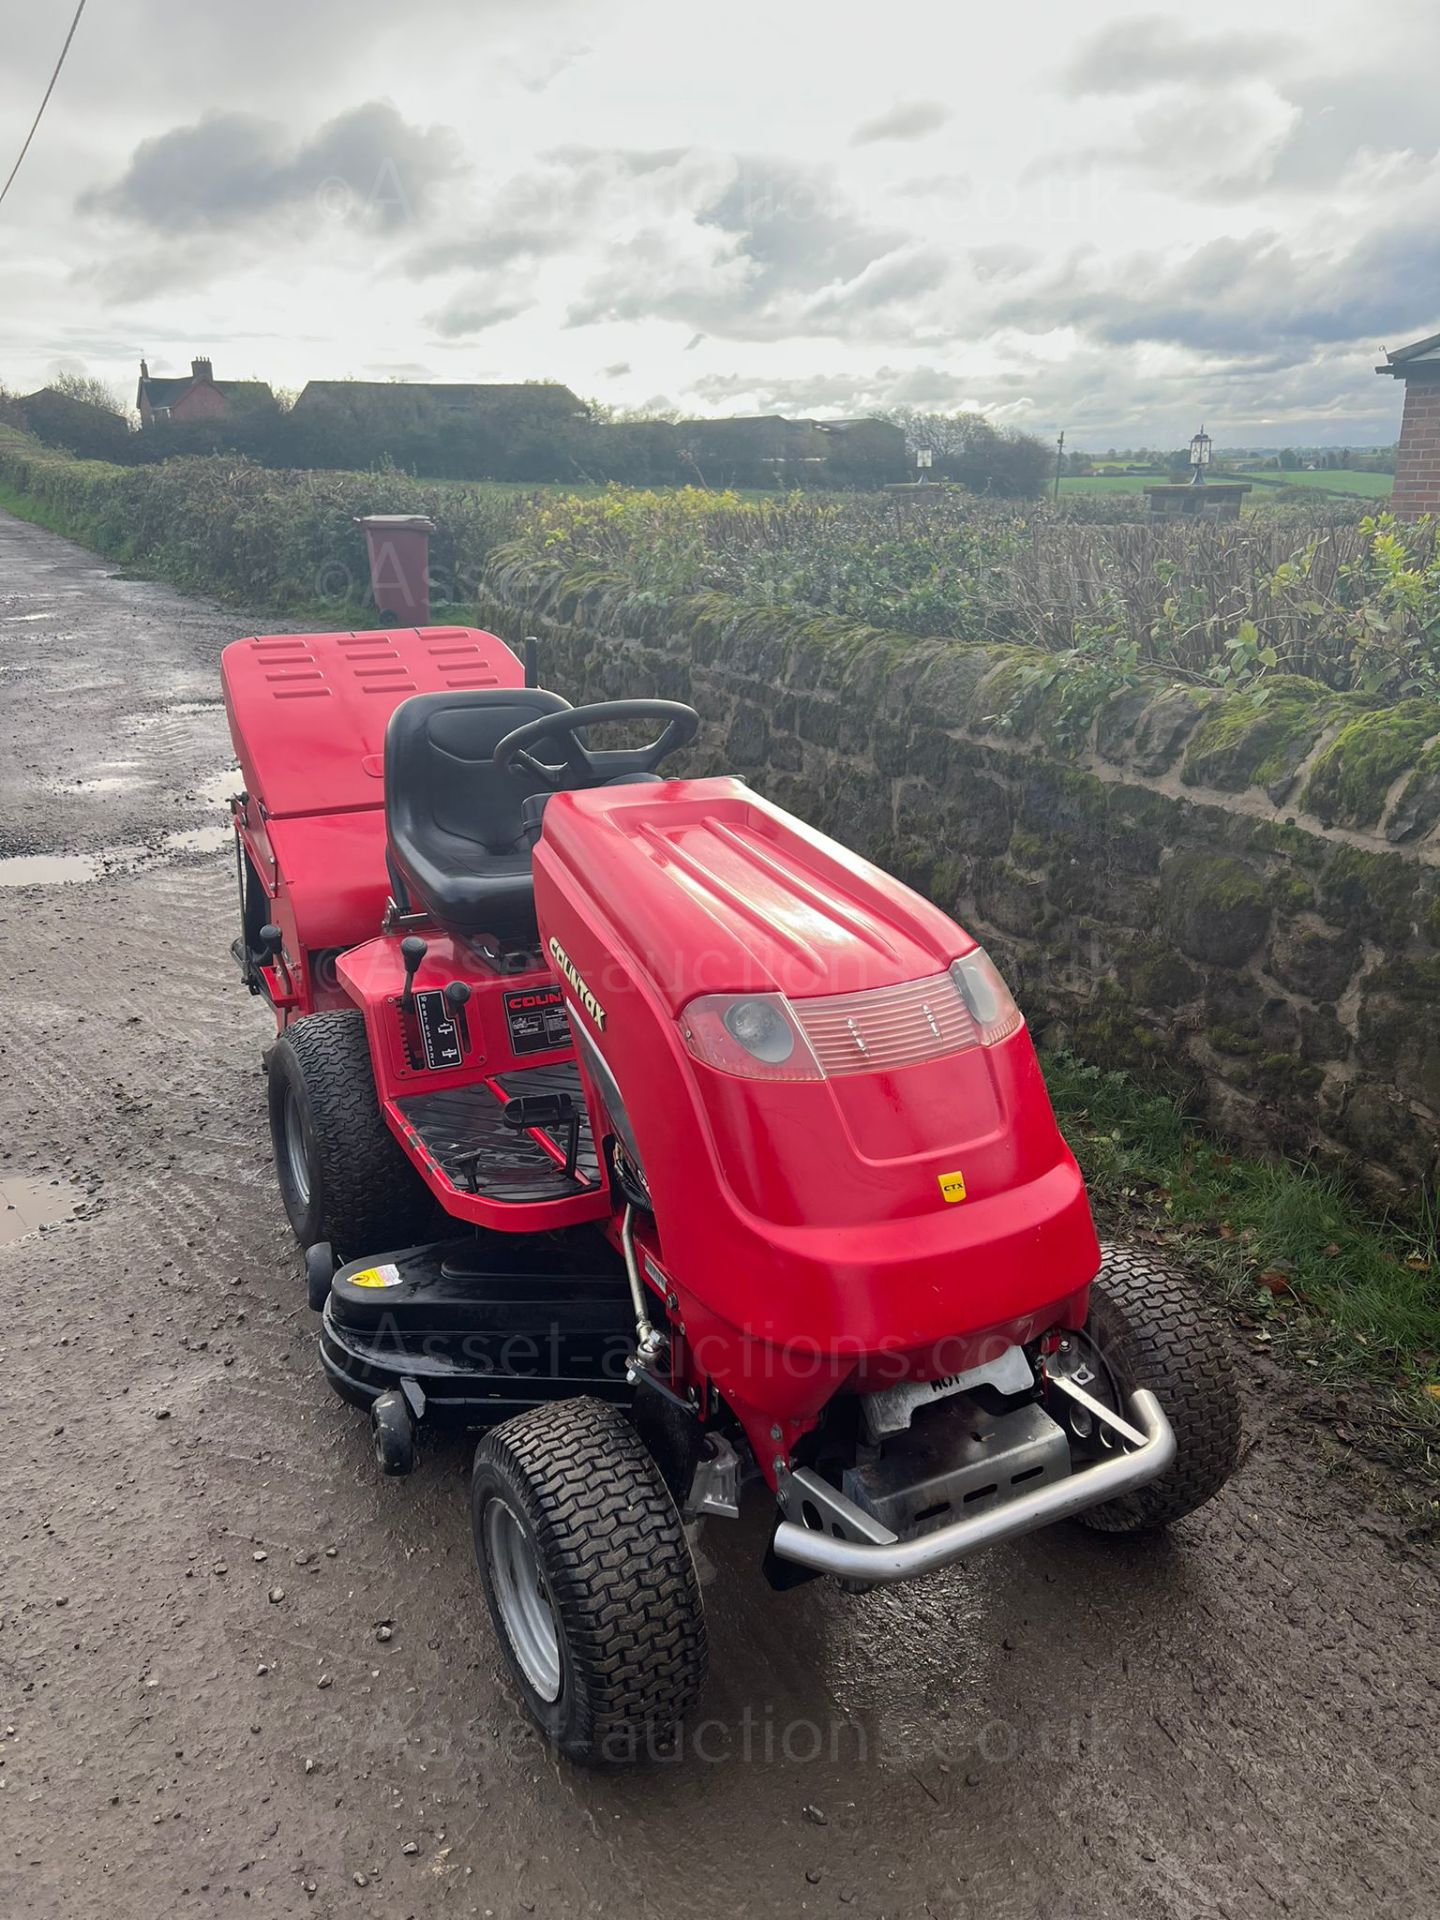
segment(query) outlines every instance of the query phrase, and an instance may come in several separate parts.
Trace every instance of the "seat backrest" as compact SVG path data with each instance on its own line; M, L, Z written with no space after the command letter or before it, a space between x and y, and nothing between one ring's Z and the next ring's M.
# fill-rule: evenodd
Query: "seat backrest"
M385 797L389 840L403 862L408 845L424 848L439 839L468 841L495 855L519 851L526 845L520 809L528 795L548 790L542 782L517 770L501 771L492 761L495 747L506 734L549 713L568 710L569 702L547 690L518 688L456 691L412 696L393 711L385 735Z

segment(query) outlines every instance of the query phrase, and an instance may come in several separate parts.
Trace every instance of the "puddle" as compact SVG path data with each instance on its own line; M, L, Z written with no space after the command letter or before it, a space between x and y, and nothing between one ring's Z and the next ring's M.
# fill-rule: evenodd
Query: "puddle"
M29 1234L60 1223L71 1215L84 1196L68 1183L21 1176L0 1177L0 1245L11 1244Z
M244 785L243 777L238 767L231 767L207 780L196 789L195 797L202 804L210 807L227 809L230 798L240 792Z
M239 769L229 767L196 787L193 797L213 815L206 823L167 832L157 844L114 846L93 853L31 854L0 857L0 888L35 887L82 883L122 873L143 871L170 857L185 854L216 854L234 849L233 826L225 803L243 784ZM122 771L140 764L132 760L102 763L107 770L64 787L66 792L103 792L144 784L139 776Z
M0 857L0 889L50 886L82 883L150 869L168 857L184 854L217 854L233 849L233 829L228 820L169 832L155 847L134 846L109 848L100 853L49 854Z
M60 855L19 855L0 858L0 887L20 887L53 885L88 881L99 877L103 867L99 856L87 854L64 854Z
M195 852L217 852L233 846L233 829L229 821L176 831L165 835L161 848L162 853Z
M58 789L64 793L85 795L132 790L144 784L139 775L115 772L64 783Z

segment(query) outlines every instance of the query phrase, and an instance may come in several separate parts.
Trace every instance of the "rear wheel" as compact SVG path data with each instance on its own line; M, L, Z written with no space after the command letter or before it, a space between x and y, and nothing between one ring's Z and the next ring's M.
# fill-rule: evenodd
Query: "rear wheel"
M358 1009L316 1013L295 1022L282 1033L268 1059L268 1106L277 1173L287 1216L302 1247L328 1240L343 1259L410 1244L421 1234L430 1210L429 1193L384 1122L378 1105L363 1016Z
M707 1640L699 1587L681 1519L655 1462L621 1412L590 1398L555 1402L510 1419L487 1434L477 1449L472 1486L472 1521L482 1583L503 1654L529 1712L549 1741L574 1762L616 1764L666 1746L704 1682Z
M1083 1511L1077 1518L1092 1529L1112 1533L1139 1533L1160 1529L1214 1497L1235 1469L1241 1433L1238 1395L1223 1324L1203 1307L1188 1279L1131 1248L1104 1247L1102 1269L1094 1284L1086 1326L1049 1362L1053 1369L1070 1373L1091 1396L1125 1415L1129 1396L1137 1387L1152 1390L1176 1433L1177 1457L1166 1474L1129 1494ZM1066 1427L1077 1454L1101 1458L1115 1442L1102 1423L1057 1393L1049 1409Z

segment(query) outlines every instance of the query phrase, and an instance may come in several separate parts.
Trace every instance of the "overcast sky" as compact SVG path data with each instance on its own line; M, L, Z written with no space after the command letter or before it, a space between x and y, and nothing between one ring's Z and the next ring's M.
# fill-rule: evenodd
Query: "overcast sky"
M208 352L218 373L297 388L309 377L564 381L584 396L700 412L850 413L890 404L967 407L1079 446L1181 442L1203 421L1222 444L1393 441L1402 395L1372 372L1380 350L1440 329L1440 10L1433 0L1223 0L1131 8L1105 0L1021 0L981 8L958 0L731 0L705 7L659 0L90 0L47 116L0 215L0 380L23 392L66 367L96 372L132 394L137 359L169 372ZM72 0L0 0L0 177L19 147L63 38Z

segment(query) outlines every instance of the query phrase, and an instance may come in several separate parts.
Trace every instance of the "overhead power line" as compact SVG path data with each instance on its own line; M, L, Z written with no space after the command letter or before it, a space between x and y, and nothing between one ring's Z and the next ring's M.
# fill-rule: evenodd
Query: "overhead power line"
M87 1L80 0L56 64L34 120L17 157L4 184L0 189L0 204L2 204L24 160L50 99L69 50Z

